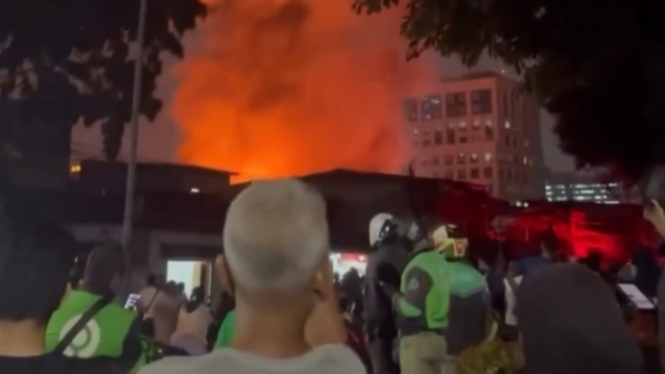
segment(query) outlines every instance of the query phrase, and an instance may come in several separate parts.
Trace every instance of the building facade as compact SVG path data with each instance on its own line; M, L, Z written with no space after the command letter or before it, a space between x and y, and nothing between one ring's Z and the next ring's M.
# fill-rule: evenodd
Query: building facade
M627 191L619 181L603 181L596 176L572 172L570 173L554 173L548 177L545 186L545 194L548 201L555 202L561 202L570 201L605 204L617 204L627 202L632 202L631 191Z
M414 156L412 165L415 175L423 177L449 179L485 185L489 193L496 197L508 200L535 199L543 198L545 170L541 145L539 107L535 100L526 93L520 84L497 73L480 73L442 82L438 92L431 92L420 97L411 97L404 100L404 113L411 134Z

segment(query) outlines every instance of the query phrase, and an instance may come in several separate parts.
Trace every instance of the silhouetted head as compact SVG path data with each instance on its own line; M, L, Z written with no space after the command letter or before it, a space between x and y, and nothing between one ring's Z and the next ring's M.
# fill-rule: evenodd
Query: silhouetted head
M112 296L119 290L124 272L124 261L121 247L117 243L111 242L107 242L96 247L90 252L84 273L83 280L83 284L86 290L102 295L107 295Z
M157 278L155 274L149 274L146 279L146 285L150 287L156 287L157 283Z
M205 302L205 293L202 287L198 286L200 287L195 287L192 291L191 297L190 298L185 305L185 310L189 313L194 311Z
M596 373L629 374L640 373L642 358L636 343L623 319L622 313L612 290L597 274L579 264L553 264L531 274L526 282L521 285L518 292L517 314L528 373L536 374L583 374Z
M69 234L58 225L38 219L9 219L3 216L0 220L0 320L9 321L34 321L41 325L46 324L54 311L58 308L65 293L75 256L75 242Z
M542 236L540 242L541 256L550 259L557 253L558 249L558 242L556 236L552 233L547 233Z

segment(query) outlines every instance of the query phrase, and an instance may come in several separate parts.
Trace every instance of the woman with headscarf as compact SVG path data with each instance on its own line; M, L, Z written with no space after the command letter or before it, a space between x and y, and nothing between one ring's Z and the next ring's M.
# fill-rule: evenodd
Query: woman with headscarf
M528 281L523 283L518 292L517 314L527 370L527 374L591 374L595 373L612 374L640 374L643 369L643 361L638 347L622 317L621 310L611 289L599 276L582 265L570 264L557 264L545 268L529 277Z

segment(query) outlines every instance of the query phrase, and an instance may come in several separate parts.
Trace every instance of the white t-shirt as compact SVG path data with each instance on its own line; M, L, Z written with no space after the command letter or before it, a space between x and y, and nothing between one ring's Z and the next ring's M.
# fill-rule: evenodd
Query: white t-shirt
M207 341L207 335L209 327L213 321L212 314L210 310L207 306L202 304L195 310L190 313L186 311L185 307L181 307L178 318L176 330L175 330L174 334L191 335L206 343Z
M349 348L343 345L326 345L313 349L302 356L288 359L272 359L229 348L220 349L206 355L197 357L168 357L141 369L140 374L217 374L221 373L228 374L271 374L275 373L286 374L365 374L365 368L356 354Z
M505 323L510 326L517 326L517 318L515 314L516 304L516 296L511 287L507 279L504 278L503 282L505 287L505 303L506 307L505 318ZM514 278L516 284L519 285L521 284L523 276L518 276Z

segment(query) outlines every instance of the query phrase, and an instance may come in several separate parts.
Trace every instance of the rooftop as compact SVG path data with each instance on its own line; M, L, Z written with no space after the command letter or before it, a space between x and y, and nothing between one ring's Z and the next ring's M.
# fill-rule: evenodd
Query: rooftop
M469 80L480 79L492 78L503 79L518 83L518 81L509 77L504 74L498 72L492 71L479 71L477 72L473 72L465 74L460 76L445 78L440 81L443 83L452 82L456 82Z

